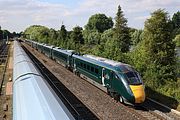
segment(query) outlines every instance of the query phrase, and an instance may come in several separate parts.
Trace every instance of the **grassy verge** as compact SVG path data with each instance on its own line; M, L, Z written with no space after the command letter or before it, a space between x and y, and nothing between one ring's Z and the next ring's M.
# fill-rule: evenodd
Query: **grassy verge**
M177 110L180 111L180 103L179 99L175 98L178 96L173 97L175 96L167 95L170 93L164 93L168 91L163 91L163 94L162 92L158 92L154 90L153 91L150 87L146 87L146 96L153 99L154 100L159 102L169 107ZM178 91L177 89L176 91ZM171 92L173 92L172 90Z

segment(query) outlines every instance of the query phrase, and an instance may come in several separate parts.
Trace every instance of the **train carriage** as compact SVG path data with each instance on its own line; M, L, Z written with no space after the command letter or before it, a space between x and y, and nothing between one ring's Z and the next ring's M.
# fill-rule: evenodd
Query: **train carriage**
M32 42L32 47L36 49L37 49L37 42L33 41Z
M122 63L94 56L89 55L81 56L73 55L73 59L75 59L75 66L74 64L77 73L84 78L91 81L91 83L97 82L94 84L101 89L103 85L106 88L108 93L115 97L122 102L138 103L142 103L145 99L145 95L142 81L140 77L136 71L129 65Z
M37 50L42 53L44 52L44 50L43 47L44 49L43 45L45 44L41 43L37 43Z
M52 53L52 59L53 59L65 67L66 67L70 68L68 67L73 66L70 64L74 64L72 62L72 57L73 51L60 49L61 48L53 48Z
M82 57L77 55L73 55L74 63L74 68L76 72L76 73L80 74L79 73L84 75L88 77L89 77L89 78L94 80L100 84L102 84L100 78L101 80L101 75L100 71L102 70L102 67L98 65L95 64L95 61L88 60Z
M16 41L14 41L14 52L13 77L13 116L12 120L60 120L58 119L67 120L75 120L75 119L71 113L65 105L62 100L58 98L58 97L51 88L47 82L41 74L34 65L32 61L26 53L21 47L19 43Z
M52 50L53 46L43 45L43 52L47 57L52 58Z

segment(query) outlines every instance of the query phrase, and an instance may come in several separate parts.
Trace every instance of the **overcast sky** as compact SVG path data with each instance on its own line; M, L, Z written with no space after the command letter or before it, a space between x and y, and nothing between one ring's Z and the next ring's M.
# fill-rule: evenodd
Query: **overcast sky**
M169 14L171 16L180 9L180 0L0 0L0 25L2 29L6 29L12 32L15 31L17 32L24 31L28 26L36 24L46 26L50 28L59 29L62 23L63 22L68 30L70 30L77 25L84 27L88 20L90 16L96 13L103 13L114 18L116 14L117 10L117 6L120 4L125 15L128 20L128 26L136 28L143 28L144 22L150 15L154 10L161 8L166 10Z

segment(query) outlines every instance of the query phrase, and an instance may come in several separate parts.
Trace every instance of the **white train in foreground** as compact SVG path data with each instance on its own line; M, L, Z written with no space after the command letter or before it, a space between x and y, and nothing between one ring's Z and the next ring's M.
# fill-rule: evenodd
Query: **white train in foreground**
M21 47L19 43L16 41L14 41L14 55L13 76L13 120L73 120L74 118L62 102L56 95L52 89L50 87L36 68L33 63Z

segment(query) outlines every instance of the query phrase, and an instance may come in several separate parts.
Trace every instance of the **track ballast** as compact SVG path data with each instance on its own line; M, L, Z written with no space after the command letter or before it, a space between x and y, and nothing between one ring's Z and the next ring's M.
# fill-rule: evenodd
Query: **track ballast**
M63 102L69 110L74 117L78 120L98 120L98 119L83 103L70 91L57 79L58 78L54 76L40 61L23 46L22 47L24 50L28 55L37 67L38 69L49 84L58 96Z

